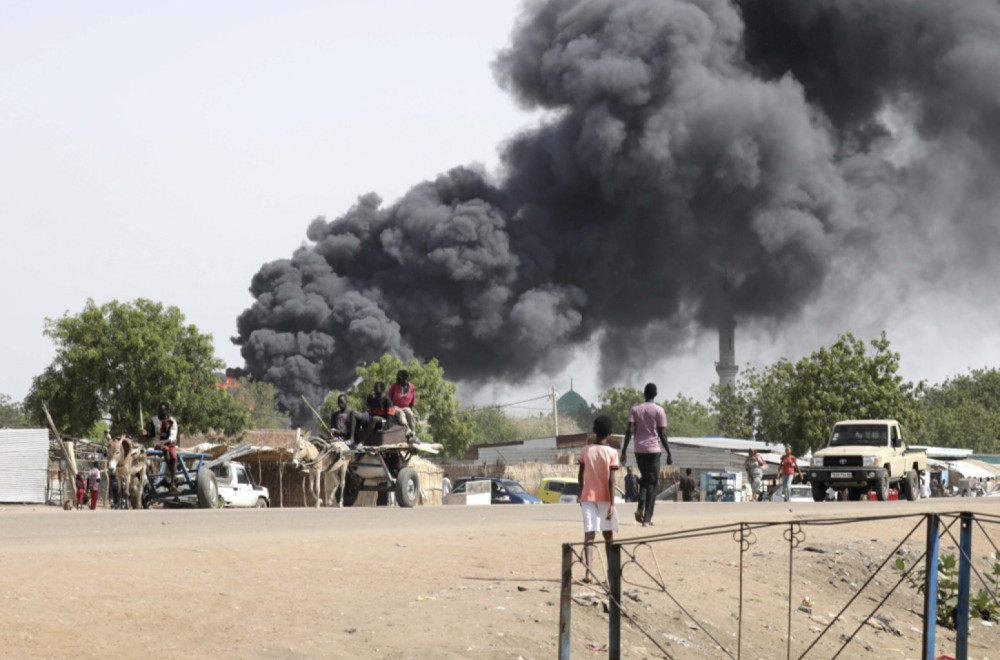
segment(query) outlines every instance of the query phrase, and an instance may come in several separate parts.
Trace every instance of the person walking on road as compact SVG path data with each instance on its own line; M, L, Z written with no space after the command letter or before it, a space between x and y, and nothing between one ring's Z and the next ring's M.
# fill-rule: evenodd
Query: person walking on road
M697 485L693 476L692 475L692 468L686 468L686 472L684 477L680 481L679 487L681 491L683 502L689 502L696 501Z
M614 532L619 530L618 519L613 500L615 473L619 466L618 452L607 443L612 429L611 418L602 415L596 418L593 424L594 440L582 449L580 454L578 478L579 492L577 499L581 506L585 536L584 557L585 575L583 581L589 583L592 578L591 566L594 543L598 529L603 533L606 551L610 548Z
M785 445L785 453L782 457L780 462L781 488L784 502L789 502L791 495L791 487L794 475L797 473L802 480L803 476L801 469L798 467L797 458L792 454L792 449L790 445Z
M96 465L92 465L87 476L87 484L90 496L89 508L95 511L99 495L100 481L100 472Z
M632 467L628 465L627 469L627 473L624 480L625 490L624 502L637 502L638 500L640 490L639 479L635 474Z
M636 521L645 526L651 526L655 500L658 493L659 470L661 453L660 446L666 451L666 464L671 466L672 460L666 432L667 417L663 408L655 402L657 388L655 384L649 382L644 389L644 402L636 405L631 408L621 453L621 464L625 464L627 456L627 449L634 433L635 439L635 460L640 473L640 492L635 517Z
M751 500L755 502L759 500L764 469L766 466L766 462L756 449L751 448L745 464L751 491Z

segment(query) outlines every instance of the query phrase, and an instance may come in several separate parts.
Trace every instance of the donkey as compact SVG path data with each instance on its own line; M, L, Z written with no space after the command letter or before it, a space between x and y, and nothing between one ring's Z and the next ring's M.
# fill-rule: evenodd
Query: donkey
M128 502L132 509L142 508L142 490L146 480L147 461L145 448L135 443L126 436L115 438L106 430L105 435L107 442L106 449L109 473L114 472L118 479L120 497L122 502Z
M301 429L297 429L294 452L291 461L293 467L300 470L308 480L310 491L315 502L314 506L319 507L321 502L327 506L332 506L335 492L346 482L347 469L351 458L347 444L342 441L327 442L317 437L307 439L301 435ZM343 506L343 488L340 488L339 506ZM326 489L322 483L323 475L327 475ZM325 489L326 497L321 496ZM304 493L304 502L308 504ZM305 479L302 487L305 488Z

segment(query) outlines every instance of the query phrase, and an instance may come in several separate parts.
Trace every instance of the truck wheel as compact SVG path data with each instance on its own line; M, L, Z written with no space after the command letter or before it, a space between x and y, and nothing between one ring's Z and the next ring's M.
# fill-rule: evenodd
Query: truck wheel
M887 473L883 472L882 477L878 480L872 483L872 488L875 490L877 501L887 501L888 499L889 481Z
M268 503L266 499L262 497L259 497L255 505L255 508L268 508Z
M812 495L814 502L821 502L825 500L826 493L826 489L824 484L814 481L811 483L812 489Z
M903 494L908 501L915 501L918 499L919 493L918 477L915 471L911 470L906 473L902 483L902 488Z
M198 473L196 480L196 488L198 504L199 508L207 508L205 509L217 508L219 499L218 487L214 475L211 470L202 468Z
M419 477L416 471L412 468L404 467L399 472L396 484L397 503L400 507L409 508L415 506L419 495Z

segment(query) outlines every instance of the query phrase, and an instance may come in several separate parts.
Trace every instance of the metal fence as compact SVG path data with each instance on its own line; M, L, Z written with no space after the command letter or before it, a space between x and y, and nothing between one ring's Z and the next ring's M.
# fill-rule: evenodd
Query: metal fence
M661 657L778 658L860 657L871 653L858 638L866 626L904 638L903 631L883 612L887 602L918 617L920 647L911 650L924 660L935 660L939 623L954 629L954 658L968 658L970 615L995 620L1000 610L997 593L1000 582L1000 552L994 539L1000 518L989 513L955 512L726 524L614 541L605 547L607 559L586 575L583 569L584 543L562 545L559 658L566 660L582 641L572 628L573 610L588 609L583 636L597 637L596 624L606 614L607 645L587 643L589 650L607 651L612 660L622 657L624 621L633 645L641 642ZM806 584L820 575L840 586L843 600L835 614L815 615ZM748 625L764 625L784 648L747 645L745 633ZM748 599L744 589L749 579L761 583L763 570L775 596L772 600ZM687 557L685 542L697 538L712 539L713 556ZM885 539L880 532L889 520L900 523L893 529L909 529L901 538ZM837 536L842 544L809 544L814 529L817 537ZM810 615L802 621L792 617L798 612ZM955 552L941 552L942 543ZM974 547L987 554L974 555Z

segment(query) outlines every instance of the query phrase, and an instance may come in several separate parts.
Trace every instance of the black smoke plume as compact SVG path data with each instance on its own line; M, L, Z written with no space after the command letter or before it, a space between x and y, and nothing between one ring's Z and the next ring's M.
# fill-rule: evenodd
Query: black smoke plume
M460 167L418 185L390 206L371 193L336 220L315 219L306 231L311 244L262 268L250 285L256 302L239 317L237 338L249 372L278 385L284 405L297 412L300 393L318 401L331 388L350 384L355 365L386 353L439 359L451 377L472 382L494 379L514 382L539 373L558 373L582 344L597 341L603 379L609 382L651 358L662 359L700 328L713 327L720 311L730 304L741 322L787 320L816 298L834 278L844 291L878 285L883 290L946 280L939 267L958 254L982 264L997 236L995 184L1000 143L1000 5L994 0L553 0L526 4L509 46L494 62L494 77L524 108L547 109L543 123L502 145L502 170L494 178L473 167ZM722 280L729 280L729 300L724 300Z

